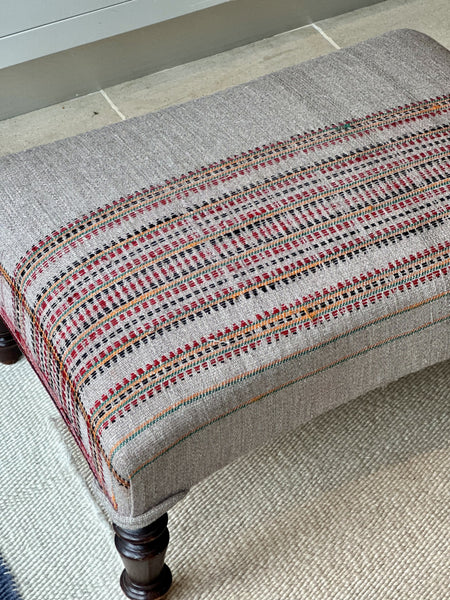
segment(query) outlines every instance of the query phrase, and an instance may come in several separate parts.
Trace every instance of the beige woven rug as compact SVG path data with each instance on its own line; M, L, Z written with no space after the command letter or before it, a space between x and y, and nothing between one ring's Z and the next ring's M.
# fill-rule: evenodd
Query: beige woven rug
M416 374L325 414L279 441L222 470L192 490L189 496L169 513L171 541L167 557L175 579L168 600L257 600L325 600L376 599L447 600L450 596L450 361ZM11 569L23 600L123 600L117 581L122 567L114 548L110 526L97 508L66 446L58 414L26 361L11 367L0 366L0 553Z

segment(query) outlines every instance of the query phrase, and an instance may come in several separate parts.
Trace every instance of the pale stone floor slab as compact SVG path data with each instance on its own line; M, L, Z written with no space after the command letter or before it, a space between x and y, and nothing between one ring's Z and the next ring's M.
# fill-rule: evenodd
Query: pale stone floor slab
M428 34L450 49L450 0L386 0L380 3L265 39L248 45L117 85L110 88L0 122L0 156L74 135L128 118L156 110L215 92L293 64L335 51L337 47L344 47L397 28L413 28Z

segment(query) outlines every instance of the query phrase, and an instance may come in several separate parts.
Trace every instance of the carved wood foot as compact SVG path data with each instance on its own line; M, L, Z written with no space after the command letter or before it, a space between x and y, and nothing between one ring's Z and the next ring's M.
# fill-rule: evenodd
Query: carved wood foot
M147 527L137 530L126 530L114 524L115 536L115 545L124 563L125 568L121 577L121 587L126 596L132 600L158 600L164 597L171 585L172 577L169 567L163 563L169 540L169 532L167 527L168 517L166 513L159 519Z
M11 333L1 317L0 318L0 363L7 364L12 364L18 361L21 356L21 352Z

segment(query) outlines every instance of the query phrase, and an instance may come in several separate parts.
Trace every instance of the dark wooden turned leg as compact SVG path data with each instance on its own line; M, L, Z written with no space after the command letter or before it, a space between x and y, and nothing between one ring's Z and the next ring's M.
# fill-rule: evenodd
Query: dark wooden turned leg
M114 524L115 536L115 545L124 563L125 568L121 577L121 587L126 596L133 600L157 600L164 597L172 584L172 576L169 567L164 564L165 553L169 542L169 532L167 527L168 517L166 513L159 519L147 527L137 530L126 530Z
M0 316L0 362L4 364L12 364L18 361L21 356L21 352L12 335L4 322Z

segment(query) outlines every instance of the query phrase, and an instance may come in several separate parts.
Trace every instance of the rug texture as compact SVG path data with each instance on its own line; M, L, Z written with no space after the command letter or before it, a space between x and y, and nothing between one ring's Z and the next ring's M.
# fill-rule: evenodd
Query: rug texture
M450 570L450 363L446 362L412 375L329 412L273 443L225 468L192 489L189 495L168 513L171 542L166 560L173 570L174 584L168 600L276 599L348 600L356 598L442 600L448 597L448 574ZM96 505L79 471L86 466L74 459L57 411L28 364L22 360L16 366L0 367L0 554L16 582L21 600L123 600L117 581L122 567L114 548L111 527Z

